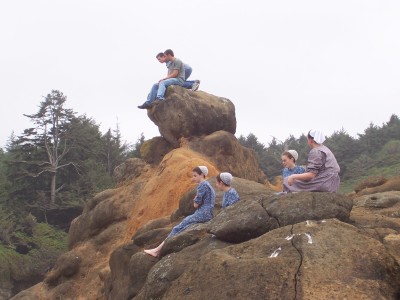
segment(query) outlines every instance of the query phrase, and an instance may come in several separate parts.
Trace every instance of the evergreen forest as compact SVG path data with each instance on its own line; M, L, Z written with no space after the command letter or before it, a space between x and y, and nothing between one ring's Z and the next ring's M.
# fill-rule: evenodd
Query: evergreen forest
M11 134L5 149L0 149L0 282L19 282L15 292L41 280L45 271L49 269L59 255L67 250L67 233L71 220L80 215L86 201L96 193L114 186L113 171L115 167L130 157L140 157L140 147L144 140L143 133L134 145L130 145L122 141L118 126L114 129L110 129L105 133L101 133L97 123L85 115L79 115L65 105L67 98L61 91L53 90L42 100L36 113L25 116L31 120L32 128L26 128L21 135Z

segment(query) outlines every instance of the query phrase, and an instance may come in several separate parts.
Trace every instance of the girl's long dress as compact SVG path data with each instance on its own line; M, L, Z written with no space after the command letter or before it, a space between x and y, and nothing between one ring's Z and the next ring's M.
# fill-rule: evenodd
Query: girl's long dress
M197 188L197 193L194 202L198 204L199 206L193 214L188 216L182 220L182 222L175 226L170 233L167 238L171 237L184 230L192 224L199 223L203 223L208 221L212 219L213 215L213 211L215 203L215 192L208 181L204 181L199 184Z

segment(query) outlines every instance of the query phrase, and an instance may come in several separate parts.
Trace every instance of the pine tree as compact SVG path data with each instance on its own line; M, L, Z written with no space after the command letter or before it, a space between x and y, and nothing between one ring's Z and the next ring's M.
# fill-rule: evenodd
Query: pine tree
M70 109L65 108L66 97L60 92L56 90L52 90L40 104L38 113L31 115L26 115L35 125L35 127L24 130L24 133L17 139L13 145L18 153L17 160L13 162L21 165L20 171L22 176L27 176L36 178L45 174L50 174L50 202L54 205L57 192L61 190L64 186L57 187L57 175L60 169L73 165L77 171L77 165L71 161L63 160L71 148L72 144L70 137L70 125L75 113Z

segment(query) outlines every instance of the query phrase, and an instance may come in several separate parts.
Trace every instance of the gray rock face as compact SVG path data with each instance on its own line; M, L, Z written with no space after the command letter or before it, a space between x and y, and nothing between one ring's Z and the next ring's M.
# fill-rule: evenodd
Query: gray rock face
M187 138L190 137L208 135L219 130L223 130L234 134L236 131L236 125L235 108L232 102L225 98L219 97L203 92L192 92L179 86L171 86L167 88L166 99L148 110L148 117L158 126L160 134L170 143L175 147L179 147L179 139L183 137Z
M308 226L305 222L291 226L286 226L269 232L256 239L203 254L195 263L187 264L184 273L170 283L163 294L161 299L300 299L396 299L399 295L400 269L381 243L359 232L358 228L334 219L319 223L311 222ZM162 281L161 268L168 258L164 258L152 268L153 278L158 276L158 281ZM181 258L176 254L174 263L169 265L169 273L173 273L174 266L180 264ZM152 283L157 280L152 278Z
M320 220L334 218L348 222L352 204L352 200L342 195L327 193L300 193L276 196L276 195L265 196L265 198L259 201L263 206L255 201L245 201L241 200L235 204L222 210L217 216L213 218L210 224L210 232L214 234L220 239L224 241L237 243L246 241L259 236L267 232L283 226L290 225L309 220Z
M393 207L400 203L400 192L396 191L392 191L394 192L387 192L367 195L356 198L353 200L355 206L368 208L373 209L383 209Z
M344 195L333 193L307 192L301 192L297 193L290 193L285 195L275 196L263 200L263 206L267 211L270 216L276 219L280 227L301 222L308 220L320 220L332 218L336 218L344 222L348 222L353 203L352 200Z
M116 249L111 255L109 263L111 271L107 280L105 281L108 283L105 288L107 294L109 299L128 299L129 293L129 286L130 278L129 271L130 271L128 266L131 258L140 248L134 245L129 247L121 247Z
M140 291L146 282L147 276L151 268L157 263L157 259L146 254L142 252L138 252L132 256L129 262L129 271L130 279L128 283L129 289L129 299L136 296Z
M174 299L173 297L169 298L164 298L165 292L170 288L172 283L176 280L190 268L197 263L202 256L211 251L223 248L230 244L211 238L209 236L205 236L196 243L179 251L181 252L166 255L153 266L148 273L145 284L144 284L142 289L135 300L162 299ZM188 294L184 291L191 290L186 286L183 291L186 296ZM212 300L217 298L208 298ZM209 275L212 274L210 270Z
M351 215L352 221L359 227L373 236L382 241L387 234L400 233L400 191L390 191L388 192L370 194L353 199L354 205Z
M270 217L262 206L256 202L252 201L244 201L242 200L222 210L217 216L213 218L210 224L210 232L214 234L218 238L226 242L237 243L246 241L259 236L273 229L278 228L278 224L276 220Z

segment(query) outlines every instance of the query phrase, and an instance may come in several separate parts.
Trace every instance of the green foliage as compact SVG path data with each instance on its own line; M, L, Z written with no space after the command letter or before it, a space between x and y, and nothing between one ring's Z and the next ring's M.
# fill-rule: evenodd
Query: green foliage
M50 225L42 223L34 224L32 235L22 231L16 232L14 238L20 245L24 245L31 250L26 254L17 253L15 245L4 245L0 244L0 281L7 281L11 279L18 280L28 277L32 274L43 274L47 268L51 266L59 255L67 250L67 234L50 226Z
M349 171L354 171L348 166L353 162L354 158L360 155L360 150L357 146L357 141L354 139L342 128L340 131L336 131L332 136L330 136L324 144L333 152L338 162L340 162L341 174L345 174ZM362 160L368 159L368 156L365 156Z
M115 184L112 178L113 169L128 157L128 145L122 142L118 126L116 130L109 129L104 135L100 132L99 127L93 120L84 116L77 116L70 109L65 109L66 97L60 91L52 91L41 104L38 113L28 116L36 126L25 130L21 136L11 138L8 147L8 152L1 156L0 166L5 165L0 177L0 196L3 191L8 204L13 206L20 215L25 215L33 207L40 208L44 211L52 207L74 205L82 205L83 201L97 192L111 187ZM56 192L57 198L52 199Z
M351 163L349 165L344 180L341 185L341 192L349 192L355 189L353 188L372 177L384 177L388 178L394 176L400 176L400 140L390 140L374 153L369 156L365 154L362 154Z
M5 205L5 204L0 202L0 244L2 243L8 245L12 244L11 243L11 238L13 233L16 226L15 217L12 211L8 209Z
M18 264L19 260L23 258L23 256L19 254L12 249L7 247L0 244L0 281L5 282L9 281L11 277L11 269L17 264Z
M67 250L67 235L65 232L58 230L51 226L47 224L43 223L38 223L34 228L32 237L27 237L27 241L33 243L39 247L39 249L54 250L64 252Z
M141 154L140 150L145 141L145 138L143 133L141 133L140 137L139 137L134 145L132 150L128 153L128 157L132 157L141 158Z
M265 171L267 171L267 166L272 164L270 160L269 162L270 156L270 152L267 151L267 149L264 144L260 143L257 138L254 134L250 133L246 138L242 134L238 139L239 143L243 146L254 150L257 158L259 162L260 166L264 173L269 174ZM268 148L271 149L272 152L272 148Z

